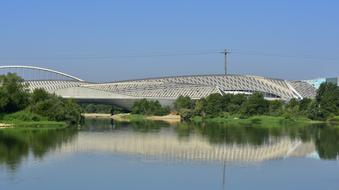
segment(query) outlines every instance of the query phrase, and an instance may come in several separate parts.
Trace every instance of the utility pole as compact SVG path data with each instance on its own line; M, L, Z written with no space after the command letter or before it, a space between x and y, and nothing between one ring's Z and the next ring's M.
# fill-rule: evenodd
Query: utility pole
M227 55L231 52L227 49L223 49L225 50L219 53L223 53L224 55L224 74L227 75Z

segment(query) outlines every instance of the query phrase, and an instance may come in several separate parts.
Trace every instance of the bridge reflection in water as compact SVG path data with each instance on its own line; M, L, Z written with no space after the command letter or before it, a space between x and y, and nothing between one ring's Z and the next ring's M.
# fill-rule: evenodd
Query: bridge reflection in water
M182 141L171 129L166 128L157 133L143 133L127 131L111 132L83 132L79 133L76 140L68 143L64 143L60 149L60 153L65 153L98 152L118 154L138 155L145 159L149 159L182 160L188 160L225 162L257 162L269 160L279 159L292 156L305 156L315 152L315 147L313 142L309 142L305 143L297 139L293 140L287 137L280 137L269 139L261 145L241 144L212 144L205 138L198 134L193 134Z

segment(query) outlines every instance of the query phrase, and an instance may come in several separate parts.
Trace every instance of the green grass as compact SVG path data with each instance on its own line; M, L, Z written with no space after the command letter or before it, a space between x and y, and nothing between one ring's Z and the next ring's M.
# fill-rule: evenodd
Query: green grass
M126 116L128 120L133 121L131 122L136 121L140 121L145 120L145 116L144 115L134 114L130 114Z
M262 115L264 116L253 116L248 118L242 119L238 119L240 118L230 116L228 117L223 117L207 118L206 117L205 122L212 122L222 124L229 126L246 126L265 127L267 128L272 127L278 127L290 125L304 125L312 123L316 123L316 121L313 121L309 119L300 117L301 118L291 119L287 119L283 117L279 116L268 116ZM204 121L203 120L200 116L196 116L191 120L196 123L200 123Z
M13 127L28 128L66 128L67 126L68 125L64 122L48 121L13 121L9 122L3 122L5 123L12 124L15 126Z
M13 127L18 128L64 128L68 125L64 122L49 121L45 118L33 113L25 111L20 111L15 113L3 115L0 118L0 123L3 123L13 125Z
M286 118L282 116L268 116L266 115L254 116L247 118L240 118L236 115L225 115L225 116L205 118L204 120L201 116L196 116L192 118L192 122L198 124L203 122L210 123L214 123L221 124L227 126L237 126L241 127L245 126L262 127L268 128L288 126L305 126L310 124L323 123L327 123L325 122L311 120L305 117L298 117L290 119ZM129 122L133 122L144 121L146 116L137 114L128 114L128 115L121 116ZM339 120L339 116L335 118Z
M334 116L334 117L328 120L328 123L333 126L338 127L339 127L339 116Z

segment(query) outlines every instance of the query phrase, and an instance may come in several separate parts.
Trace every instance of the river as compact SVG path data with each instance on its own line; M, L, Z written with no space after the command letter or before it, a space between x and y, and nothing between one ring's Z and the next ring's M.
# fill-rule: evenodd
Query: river
M193 189L197 190L214 189L235 189L239 190L252 189L286 189L293 190L308 189L339 189L339 128L315 125L311 126L286 126L279 128L227 127L216 124L208 124L197 126L192 124L182 123L175 126L161 122L147 122L119 123L108 120L87 120L80 130L20 130L10 129L0 130L0 190L30 189L34 190L41 189L57 190L64 189L140 189L150 190L169 189Z

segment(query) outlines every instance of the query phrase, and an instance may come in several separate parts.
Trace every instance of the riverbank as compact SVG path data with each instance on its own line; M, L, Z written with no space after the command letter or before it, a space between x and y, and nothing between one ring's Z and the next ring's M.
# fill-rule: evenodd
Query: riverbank
M302 117L290 119L280 116L269 116L264 115L260 116L254 116L247 118L239 118L230 116L228 117L222 117L204 118L197 116L193 117L190 121L194 123L201 123L206 122L220 124L230 126L249 126L272 127L276 127L290 125L305 125L314 124L327 123L322 121L316 121L312 120ZM147 116L127 113L123 114L114 114L116 115L93 113L87 113L82 115L86 118L99 119L113 119L117 121L124 122L129 122L146 120L157 121L163 121L172 124L176 124L181 122L181 117L178 115L171 114L163 116Z
M48 121L0 121L0 129L15 128L66 128L67 126L68 125L64 122Z
M306 125L313 124L326 123L324 122L311 120L303 117L290 119L280 116L269 116L264 115L260 116L254 116L247 118L227 117L201 118L203 117L197 116L196 116L192 118L192 122L197 123L207 122L214 123L222 124L232 126L247 126L268 127L277 127L289 125Z
M2 119L1 121L0 119L0 129L15 128L65 128L68 126L66 122L62 122L43 120L39 121L25 120L6 120Z
M162 121L167 122L171 124L179 123L181 121L181 117L178 115L171 114L163 116L148 116L133 114L128 113L111 115L110 114L90 113L83 113L85 114L81 114L86 118L99 119L113 119L117 121L124 122L128 122L145 120L158 121Z
M66 122L60 121L52 121L47 118L37 114L25 111L20 111L15 113L7 114L2 114L0 117L0 126L2 129L9 128L65 128L68 126Z
M13 125L4 123L0 123L0 129L11 128L13 128Z

